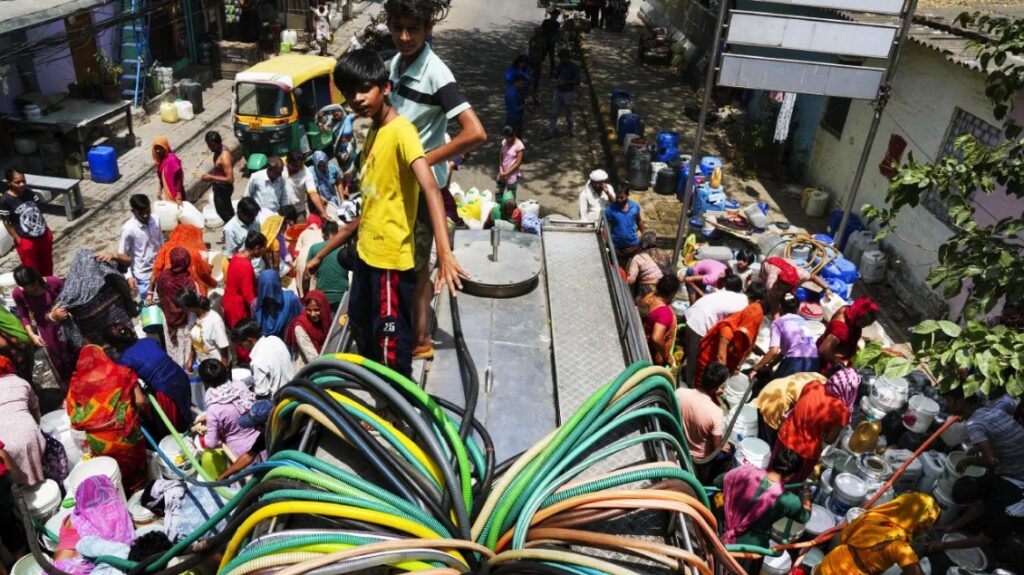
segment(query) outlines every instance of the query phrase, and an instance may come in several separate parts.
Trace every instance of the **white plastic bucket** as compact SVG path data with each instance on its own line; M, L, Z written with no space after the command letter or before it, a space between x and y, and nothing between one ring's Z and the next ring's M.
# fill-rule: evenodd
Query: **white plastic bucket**
M825 507L814 503L811 510L811 515L804 527L804 532L807 537L812 539L817 537L836 526L836 521L832 513Z
M772 557L766 556L763 561L760 575L788 575L792 567L792 559L788 553L783 553L778 557Z
M985 476L985 469L977 466L968 466L962 474L955 469L957 465L967 454L962 451L954 451L947 456L942 472L935 490L942 490L946 494L951 494L955 483L961 476L969 476L979 478Z
M184 475L189 476L194 474L195 470L191 465L188 459L179 447L173 436L168 435L159 442L159 448L167 457ZM169 479L180 479L180 477L167 463L162 457L160 463L161 472L164 478Z
M917 433L925 433L931 425L935 417L939 412L939 406L937 402L923 395L913 395L908 402L908 407L903 417L903 425L910 431Z
M847 512L844 517L845 522L848 524L852 523L855 519L864 514L866 510L860 507L851 507Z
M67 411L62 409L57 411L50 412L42 416L40 422L40 428L43 432L52 436L62 444L66 452L68 467L74 467L81 459L83 453L78 443L72 434L70 423L70 419Z
M860 403L861 413L868 419L875 421L881 421L885 416L887 412L878 408L873 404L868 396L866 396L861 399Z
M952 500L952 496L941 489L935 489L932 493L932 495L939 506L941 510L940 516L935 525L936 528L950 524L960 516L962 512L962 507L958 505Z
M935 487L945 468L947 456L945 454L930 450L921 454L918 458L922 466L922 474L916 486L916 490L925 493L931 492Z
M62 499L60 488L56 481L47 479L22 490L25 501L32 519L44 523L59 510Z
M11 570L11 575L45 575L45 573L34 558L32 554L28 554L17 561L13 566Z
M65 481L66 490L71 498L76 495L77 487L84 479L94 476L107 476L113 485L117 487L123 501L127 501L122 484L122 475L115 459L105 456L96 456L81 462L72 469Z
M830 511L837 516L844 516L847 511L852 507L858 506L863 503L867 494L868 488L864 480L850 473L842 473L835 477L834 484L834 490L828 505Z
M869 395L871 403L879 409L886 412L895 411L901 409L907 400L909 392L909 384L905 378L892 378L884 376L875 378Z
M755 437L749 437L742 440L736 450L736 461L741 465L745 464L754 466L766 470L770 460L771 450L770 446L764 441Z
M724 392L723 397L731 407L738 404L743 400L744 395L750 386L750 381L748 377L742 374L738 374L727 379L724 385Z
M946 552L948 557L959 567L968 570L972 573L978 573L987 570L988 564L988 559L985 553L981 548L974 547L966 549L950 550ZM942 542L957 541L968 538L968 535L958 532L946 533L942 538Z
M746 404L738 407L740 412L730 435L730 441L737 445L741 444L743 440L749 437L757 438L757 419L758 413L756 407L750 404ZM727 417L730 417L726 421L730 421L736 411L731 411Z
M950 447L960 447L967 438L967 430L966 423L961 420L953 423L941 434L941 438L946 445Z
M832 485L832 469L825 469L820 478L817 491L814 500L817 505L826 505L831 496L834 489Z
M127 504L128 510L132 518L133 524L137 528L153 523L156 519L156 515L148 509L142 503L142 497L144 493L141 490L132 495Z

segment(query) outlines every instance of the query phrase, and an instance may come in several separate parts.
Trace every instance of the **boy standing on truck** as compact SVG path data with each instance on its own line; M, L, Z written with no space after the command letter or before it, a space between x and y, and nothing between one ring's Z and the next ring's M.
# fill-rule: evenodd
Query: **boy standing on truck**
M344 54L334 72L335 83L358 116L373 120L362 157L361 184L363 206L361 217L347 226L340 236L342 241L358 228L359 236L349 303L349 317L359 352L410 377L413 346L412 308L416 278L414 267L417 249L430 250L430 244L421 247L414 242L414 228L422 190L437 251L439 285L446 284L453 293L461 287L460 276L467 277L452 253L448 240L447 223L440 191L427 160L416 128L389 103L391 89L385 64L373 50L361 49Z
M481 122L462 93L450 69L434 52L426 40L431 37L434 25L444 17L446 4L438 0L387 0L384 5L389 31L399 53L390 61L391 100L398 113L408 119L417 129L428 166L432 168L436 182L443 196L448 194L448 160L467 153L486 140L486 133ZM430 220L421 202L413 236L417 249L415 265L416 278L415 301L413 305L416 357L428 358L433 356L433 345L428 333L431 297L434 292L430 277ZM449 120L456 120L461 130L446 143L445 137Z

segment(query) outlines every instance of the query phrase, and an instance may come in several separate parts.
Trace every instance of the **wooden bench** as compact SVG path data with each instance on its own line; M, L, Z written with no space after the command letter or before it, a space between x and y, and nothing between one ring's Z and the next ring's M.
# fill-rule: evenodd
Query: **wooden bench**
M80 188L80 180L48 176L25 174L26 183L29 188L37 192L39 196L40 203L46 204L59 196L64 195L64 207L66 216L69 221L73 220L84 211L84 204Z

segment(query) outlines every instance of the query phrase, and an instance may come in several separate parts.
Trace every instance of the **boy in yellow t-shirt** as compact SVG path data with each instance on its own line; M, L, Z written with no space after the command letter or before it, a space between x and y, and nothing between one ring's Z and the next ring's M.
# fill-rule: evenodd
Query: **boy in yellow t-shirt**
M388 68L376 53L368 48L345 53L334 71L335 83L355 113L373 121L361 159L360 186L363 200L361 217L344 228L331 243L340 244L358 228L357 255L350 291L349 316L355 340L360 354L386 365L407 376L411 374L413 338L411 308L416 280L414 269L414 225L421 188L427 203L439 265L436 291L446 284L451 292L461 288L460 277L468 277L453 255L448 241L446 217L440 192L423 150L416 128L390 105L388 98L391 91ZM315 268L319 259L306 264ZM330 253L326 246L322 253Z

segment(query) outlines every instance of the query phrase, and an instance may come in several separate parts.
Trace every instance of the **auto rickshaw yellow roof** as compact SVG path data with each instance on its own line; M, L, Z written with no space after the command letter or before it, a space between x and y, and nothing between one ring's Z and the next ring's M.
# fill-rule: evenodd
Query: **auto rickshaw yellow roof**
M254 81L279 82L295 87L315 77L332 73L336 65L336 59L329 57L291 53L278 56L259 63L236 76L236 81Z

